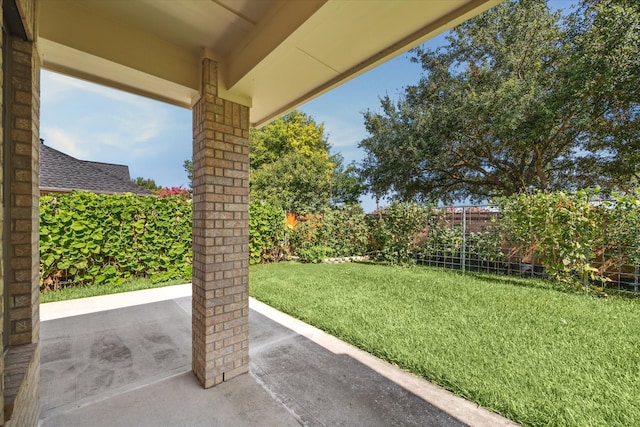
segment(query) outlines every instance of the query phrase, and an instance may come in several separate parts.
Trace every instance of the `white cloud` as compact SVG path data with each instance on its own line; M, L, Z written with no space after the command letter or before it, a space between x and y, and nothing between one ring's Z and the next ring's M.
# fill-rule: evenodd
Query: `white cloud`
M168 106L159 102L55 73L43 72L42 76L43 100L42 129L43 135L50 145L57 144L61 150L70 153L80 153L94 161L99 156L113 157L118 152L125 153L128 160L162 151L169 145L161 139L171 125L171 115ZM87 148L72 147L73 142L81 143ZM63 128L66 139L59 134ZM65 115L59 114L64 109Z
M68 133L61 129L52 128L47 130L47 137L46 144L59 150L73 157L82 159L88 155L88 151L83 144L82 145L76 136Z
M65 96L68 96L70 92L76 92L78 91L92 93L111 100L128 103L137 101L135 96L124 92L68 76L43 70L41 74L41 85L47 88L46 94L49 101L58 101Z
M314 114L312 116L317 123L324 123L325 130L332 153L339 153L343 156L345 165L362 159L364 152L358 147L358 143L367 136L363 125L357 122L346 120L342 116L327 114Z
M168 121L168 113L164 106L156 102L149 101L135 105L123 105L123 111L115 119L114 125L121 133L129 135L130 138L129 143L147 142L155 138L166 130Z
M350 124L338 121L339 122L332 122L330 126L326 126L330 144L337 150L344 148L352 148L358 144L366 135L362 126L354 126Z
M41 136L48 145L74 157L84 160L123 164L128 166L132 177L140 176L153 179L161 186L177 186L187 184L187 179L182 164L191 154L191 116L189 111L152 100L43 70L41 78Z

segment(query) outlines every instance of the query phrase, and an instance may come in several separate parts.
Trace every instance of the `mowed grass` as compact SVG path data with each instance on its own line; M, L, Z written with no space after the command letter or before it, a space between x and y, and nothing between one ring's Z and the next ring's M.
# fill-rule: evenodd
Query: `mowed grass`
M282 264L251 266L250 273L250 294L256 298L441 386L524 425L533 426L640 426L640 301L618 298L600 299L578 293L557 290L548 282L479 275L462 275L455 272L422 268L411 269L362 264Z

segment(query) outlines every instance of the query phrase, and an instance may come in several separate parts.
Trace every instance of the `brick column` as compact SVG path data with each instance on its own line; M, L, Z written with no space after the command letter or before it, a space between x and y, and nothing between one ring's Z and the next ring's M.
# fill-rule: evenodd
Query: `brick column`
M0 133L1 147L0 159L2 163L1 171L2 203L0 227L2 234L0 272L2 300L0 304L3 321L1 337L8 346L0 357L0 400L0 424L8 427L37 425L40 413L39 292L39 84L40 63L34 40L37 33L36 13L36 0L16 0L12 2L3 2L0 7L3 22L1 74L2 90L0 94L3 128Z
M192 333L193 371L204 387L208 388L248 371L248 267L249 261L248 242L249 108L220 98L217 91L217 64L209 59L204 59L202 65L202 81L201 96L193 109L193 216Z
M8 64L3 64L3 71L9 79L4 80L5 119L3 165L5 195L4 228L5 291L8 295L9 326L8 330L10 346L4 357L4 417L0 422L4 421L7 427L37 425L40 413L39 286L39 88L40 62L34 41L23 39L24 35L11 35L4 40L3 49L7 50ZM35 2L20 1L17 5L22 8ZM26 34L34 33L32 26Z
M10 243L11 247L9 271L9 277L11 289L10 312L11 324L10 345L30 344L38 341L39 331L39 144L39 62L34 43L11 37L12 104L11 109L11 138L10 159L11 163L10 202Z

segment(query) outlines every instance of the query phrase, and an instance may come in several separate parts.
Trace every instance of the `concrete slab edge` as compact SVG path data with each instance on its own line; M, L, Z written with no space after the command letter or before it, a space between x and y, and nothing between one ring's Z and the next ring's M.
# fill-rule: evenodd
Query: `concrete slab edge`
M169 286L164 287L100 296L77 299L57 302L46 303L40 305L40 320L44 321L86 314L138 305L191 296L192 289L190 283L186 284Z
M464 399L413 374L403 370L364 351L316 328L277 310L250 297L249 302L250 308L301 335L336 354L344 354L357 360L371 369L466 424L476 427L517 426L519 424Z

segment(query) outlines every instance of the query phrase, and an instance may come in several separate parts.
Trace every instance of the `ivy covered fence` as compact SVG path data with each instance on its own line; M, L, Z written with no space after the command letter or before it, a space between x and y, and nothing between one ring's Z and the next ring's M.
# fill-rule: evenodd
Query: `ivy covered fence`
M374 214L365 214L357 204L328 209L320 213L290 215L288 222L284 211L267 203L252 201L249 208L249 261L253 264L295 259L305 262L319 262L324 259L367 255L372 259L394 265L424 265L468 271L477 271L547 277L598 292L610 287L639 294L640 286L640 195L638 191L603 201L595 190L540 192L499 199L490 207L439 208L396 202ZM188 194L176 194L165 197L142 197L131 195L99 195L83 192L41 196L40 259L41 287L43 291L69 286L84 285L117 284L135 278L150 278L155 281L178 279L190 280L192 256L191 241L191 201Z
M192 257L191 240L191 225L192 217L191 200L184 196L164 197L141 197L133 194L107 195L76 191L71 193L42 196L40 200L40 260L41 290L49 290L66 286L110 283L115 284L134 278L150 278L161 281L177 278L190 278Z

